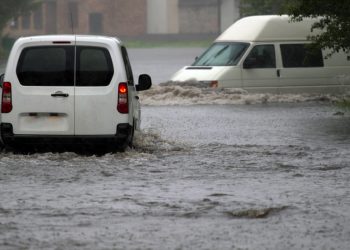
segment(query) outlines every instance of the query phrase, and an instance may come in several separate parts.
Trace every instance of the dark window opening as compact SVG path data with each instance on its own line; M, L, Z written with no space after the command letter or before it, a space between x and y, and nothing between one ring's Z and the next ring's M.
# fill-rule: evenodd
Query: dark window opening
M36 10L33 15L34 27L37 30L41 30L43 27L43 15L42 8L40 8Z
M78 57L77 65L76 86L106 86L110 84L112 78L114 73L112 61L109 53L107 49L103 48L93 47L77 47L77 59Z
M25 86L74 86L74 80L73 72L74 64L74 47L72 46L60 47L30 47L23 50L19 59L18 65L16 70L18 78L21 84Z
M27 13L22 16L22 21L21 23L22 29L30 29L31 21L31 13Z
M69 13L68 20L70 20L70 24L74 27L72 28L78 28L79 23L78 22L78 6L77 2L69 2L68 5Z
M21 84L25 86L74 86L74 58L75 50L74 46L40 46L25 48L22 52L16 70L18 78ZM76 67L76 86L105 86L109 85L114 74L113 64L110 54L107 49L99 47L77 46L76 51L77 58Z
M280 45L282 57L283 65L283 67L287 68L310 67L324 67L322 52L320 49L313 48L306 44L283 44L281 45Z
M57 33L57 7L56 2L53 2L49 1L51 2L46 2L46 18L45 16L46 22L46 32L49 34L53 34Z
M246 68L275 68L276 66L276 61L275 50L274 45L257 45L251 50L249 54L245 60L244 64Z
M103 32L103 15L100 13L90 13L89 18L90 35L91 34L102 34Z

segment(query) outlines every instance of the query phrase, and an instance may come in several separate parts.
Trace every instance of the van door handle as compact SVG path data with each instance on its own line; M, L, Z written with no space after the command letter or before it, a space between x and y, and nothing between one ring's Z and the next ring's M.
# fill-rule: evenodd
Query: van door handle
M281 70L279 69L277 69L276 74L277 72L277 77L280 77L280 74Z
M67 97L70 95L67 93L63 93L62 91L58 91L50 95L53 97Z

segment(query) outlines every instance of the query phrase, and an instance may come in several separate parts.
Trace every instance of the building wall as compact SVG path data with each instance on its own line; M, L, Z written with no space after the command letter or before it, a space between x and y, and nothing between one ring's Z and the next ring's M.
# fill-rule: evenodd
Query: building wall
M147 19L147 34L175 34L179 32L178 15L178 0L147 0L147 10L148 14Z
M221 0L220 23L220 28L221 32L222 32L228 28L230 26L236 21L240 18L239 0Z
M213 33L219 33L219 0L204 0L200 1L196 0L179 0L179 32L185 34L192 33L190 34Z
M143 35L147 32L147 17L146 0L79 0L45 0L39 8L28 15L20 17L10 23L3 33L12 37L16 37L29 35L52 34L69 34L73 33L80 34L99 34L130 37L134 36ZM40 28L34 25L38 11L41 13L41 23Z
M194 34L217 34L222 32L240 18L239 4L240 0L145 0L147 3L147 34L187 34L189 33Z
M115 34L120 34L124 36L132 36L143 35L147 33L147 0L112 0L114 3L114 9L111 13L110 12L111 16L110 20L113 20L109 27L108 32L112 34L118 32Z
M15 18L8 23L7 27L5 27L2 33L3 35L11 37L17 37L31 35L37 35L41 34L45 32L45 28L44 26L46 15L44 15L44 6L40 6L35 12L33 12L29 15L27 15L20 17ZM38 21L39 25L34 25L34 14L40 16L40 20Z
M78 34L100 34L124 37L135 37L150 34L219 34L239 18L239 0L43 0L42 4L39 8L28 15L22 16L10 23L2 34L15 38L21 36L47 34L57 34L62 33L69 34L73 33Z

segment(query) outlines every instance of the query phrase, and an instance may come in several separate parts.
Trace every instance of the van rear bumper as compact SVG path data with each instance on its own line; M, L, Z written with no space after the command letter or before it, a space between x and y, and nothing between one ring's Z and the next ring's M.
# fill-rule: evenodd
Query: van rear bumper
M68 150L72 150L81 148L86 149L119 149L123 150L128 146L132 139L133 129L130 124L118 124L116 130L116 134L112 135L48 135L14 134L12 124L6 123L1 123L0 127L2 140L5 146L4 147L30 151L33 150L46 149L49 151L55 150L60 148L64 148Z

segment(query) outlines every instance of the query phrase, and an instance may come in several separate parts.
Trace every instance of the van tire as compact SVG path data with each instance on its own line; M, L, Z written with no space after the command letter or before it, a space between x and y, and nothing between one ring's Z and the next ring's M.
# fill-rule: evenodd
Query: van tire
M131 133L128 144L129 148L134 149L133 140L134 140L135 128L135 120L134 118L133 123Z

